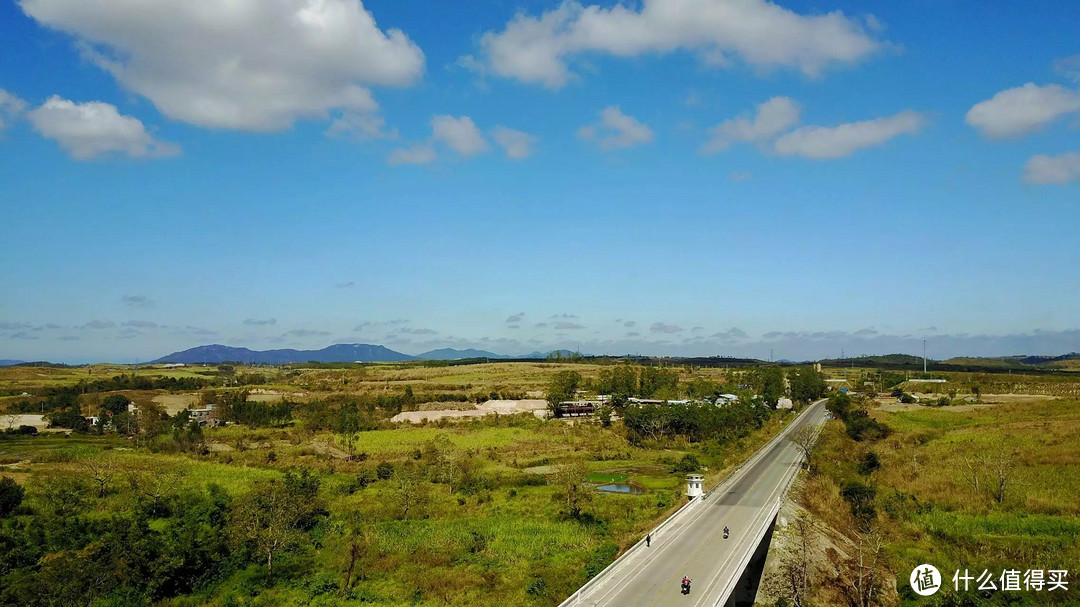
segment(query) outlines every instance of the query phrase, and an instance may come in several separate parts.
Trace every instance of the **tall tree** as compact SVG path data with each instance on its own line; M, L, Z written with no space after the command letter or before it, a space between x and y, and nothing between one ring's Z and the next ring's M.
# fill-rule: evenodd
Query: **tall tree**
M799 367L791 370L788 374L792 398L803 403L809 403L818 399L825 393L826 387L825 376L811 367Z
M582 380L582 376L577 371L560 371L553 376L548 385L547 398L548 405L554 417L557 417L561 415L560 403L573 399Z
M553 484L557 487L556 498L565 505L566 511L569 515L575 518L580 517L584 506L593 499L592 491L587 482L587 470L583 462L577 461L558 466L552 475Z

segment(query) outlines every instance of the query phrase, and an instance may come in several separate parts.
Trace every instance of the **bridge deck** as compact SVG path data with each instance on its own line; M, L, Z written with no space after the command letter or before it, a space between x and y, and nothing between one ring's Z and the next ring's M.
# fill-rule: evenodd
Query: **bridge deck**
M690 607L711 607L726 599L776 512L776 507L791 478L797 473L802 458L798 448L784 438L762 448L757 457L711 494L686 508L653 536L651 547L637 546L595 580L569 599L564 605L636 607L678 605ZM820 424L825 417L824 405L820 401L784 431L785 435L806 424ZM687 596L680 594L680 580L685 575L692 579L692 592ZM730 528L730 538L724 541L722 531L725 524Z

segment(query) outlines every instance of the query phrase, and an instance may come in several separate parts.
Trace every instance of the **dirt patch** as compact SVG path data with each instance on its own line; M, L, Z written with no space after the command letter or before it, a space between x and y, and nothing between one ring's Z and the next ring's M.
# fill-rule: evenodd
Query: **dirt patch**
M987 394L982 396L981 402L966 402L960 404L937 407L932 407L919 403L901 403L894 399L876 399L880 410L890 412L897 412L929 409L956 412L969 412L1002 404L1043 402L1050 399L1056 399L1060 397L1040 395L1012 394ZM916 394L924 402L933 402L933 398Z
M522 472L532 474L548 474L552 473L556 470L556 466L552 465L541 465L522 469Z
M199 393L183 393L179 394L161 394L153 397L152 402L162 406L169 415L174 415L179 412L193 406L197 405L199 401Z
M800 565L804 541L809 578L819 581L812 586L820 587L822 580L833 579L837 574L836 565L837 557L846 558L853 549L851 541L798 503L802 485L801 477L792 487L781 505L755 602L755 604L771 605L783 597L790 602L792 595L791 569Z
M531 412L538 417L547 417L547 402L539 399L522 399L520 400L489 400L469 410L446 409L440 410L403 412L393 417L390 421L418 423L425 419L432 421L445 418L457 418L482 417L491 414L511 414Z
M10 423L10 428L17 428L23 425L36 427L39 431L45 430L49 423L44 419L42 415L34 414L26 414L10 415L6 414L0 417L0 429L7 429Z

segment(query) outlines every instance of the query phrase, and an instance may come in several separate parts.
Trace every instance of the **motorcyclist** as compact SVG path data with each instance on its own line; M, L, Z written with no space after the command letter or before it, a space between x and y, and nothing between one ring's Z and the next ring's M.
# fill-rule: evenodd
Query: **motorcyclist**
M729 534L729 530L728 526L725 525L723 531L724 537L727 538Z
M691 579L684 575L681 582L681 586L684 593L688 593L690 589Z

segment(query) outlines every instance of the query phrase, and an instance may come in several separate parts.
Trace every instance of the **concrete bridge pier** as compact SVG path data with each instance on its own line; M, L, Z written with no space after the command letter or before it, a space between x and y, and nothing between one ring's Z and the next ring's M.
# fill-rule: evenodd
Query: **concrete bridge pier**
M725 603L725 607L753 607L766 561L771 539L777 520L778 515L773 517L761 541L756 548L748 565L744 570L733 591L729 600Z

